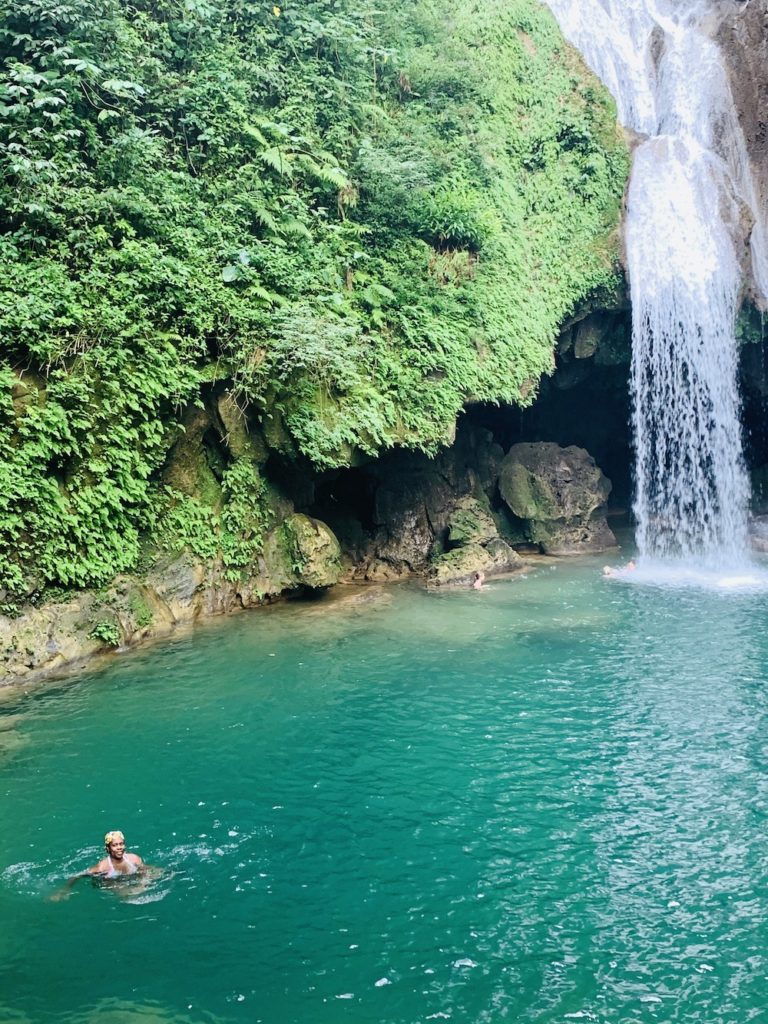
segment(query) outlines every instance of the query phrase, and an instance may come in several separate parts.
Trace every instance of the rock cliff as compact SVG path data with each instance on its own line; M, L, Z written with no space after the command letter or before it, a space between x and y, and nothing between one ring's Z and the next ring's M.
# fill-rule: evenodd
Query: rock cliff
M768 0L726 0L717 6L719 21L716 37L726 55L728 71L739 118L744 134L757 193L758 207L768 229L768 73ZM748 287L750 296L762 310L768 308L768 295L759 292L752 277Z

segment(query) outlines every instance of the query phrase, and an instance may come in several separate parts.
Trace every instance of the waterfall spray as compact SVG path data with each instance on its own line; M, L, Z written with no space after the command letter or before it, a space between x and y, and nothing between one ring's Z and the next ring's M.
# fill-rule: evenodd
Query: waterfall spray
M714 567L738 564L747 558L748 479L743 459L737 379L738 359L735 326L741 275L738 253L745 209L752 214L751 255L755 279L761 291L768 296L768 232L757 203L744 141L721 54L708 33L716 0L547 0L564 33L615 96L621 123L646 138L636 148L627 199L626 245L632 304L633 338L631 382L636 470L635 511L639 552L645 560L694 562Z

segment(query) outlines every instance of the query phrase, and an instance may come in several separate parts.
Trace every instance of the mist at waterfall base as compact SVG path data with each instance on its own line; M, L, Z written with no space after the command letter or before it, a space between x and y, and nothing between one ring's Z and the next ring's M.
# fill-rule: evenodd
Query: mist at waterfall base
M742 276L738 255L744 208L755 219L750 240L753 275L759 290L768 298L768 237L765 214L758 206L743 134L738 122L722 54L708 34L718 5L700 0L548 0L565 34L615 96L621 122L646 139L635 150L627 200L625 239L633 318L633 349L631 373L636 495L634 505L642 580L717 585L724 579L752 587L768 583L749 555L748 528L749 483L742 450L735 322Z
M768 994L768 848L764 837L768 808L768 647L762 594L627 586L601 577L601 559L534 569L525 579L492 582L486 590L432 594L402 586L353 608L279 606L206 626L161 648L129 655L109 669L47 691L32 691L0 706L0 1021L16 1024L403 1024L439 1020L465 1024L584 1021L707 1024L758 1019ZM48 900L69 874L97 861L105 831L122 827L130 848L164 873L147 884L95 887L83 879L63 903Z

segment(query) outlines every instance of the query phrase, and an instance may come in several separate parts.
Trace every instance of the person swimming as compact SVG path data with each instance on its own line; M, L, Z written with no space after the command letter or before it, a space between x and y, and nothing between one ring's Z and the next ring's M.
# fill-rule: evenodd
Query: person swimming
M105 833L104 840L106 856L95 865L69 878L63 887L51 897L54 901L67 898L73 885L81 878L90 877L95 881L106 880L112 880L141 873L146 869L146 865L138 855L126 851L124 834L119 830L113 830Z
M484 588L485 582L485 573L481 571L476 571L474 577L472 584L472 588L478 590Z
M624 567L614 567L607 565L602 568L602 575L607 578L624 576L626 573L635 571L637 568L636 562L631 558Z
M104 841L107 856L92 868L86 870L86 874L98 876L105 878L115 878L135 874L144 867L142 859L138 855L126 852L124 834L118 829L105 834Z

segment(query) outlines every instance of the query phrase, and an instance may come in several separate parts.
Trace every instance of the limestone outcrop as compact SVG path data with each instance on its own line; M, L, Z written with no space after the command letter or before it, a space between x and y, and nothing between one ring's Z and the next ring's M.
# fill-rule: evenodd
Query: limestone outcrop
M489 431L478 428L461 431L454 446L433 459L414 453L397 453L372 465L365 474L368 488L373 492L373 527L367 535L358 523L358 559L352 570L352 578L379 581L402 579L417 574L436 584L468 582L477 570L489 574L513 571L521 567L522 561L503 536L505 524L496 520L491 504L497 486L498 470L504 453Z
M24 682L79 668L99 655L133 646L145 640L167 636L180 626L203 618L266 603L287 592L304 589L319 590L335 585L341 576L340 547L328 526L304 514L293 514L266 536L262 551L249 572L234 580L219 561L205 566L185 551L158 564L142 579L126 576L117 578L106 591L87 591L65 601L25 608L17 617L0 616L0 685Z
M605 520L605 503L612 486L587 452L579 448L563 449L552 443L515 445L507 457L490 432L479 427L463 428L454 447L434 458L401 452L358 472L358 490L371 494L373 522L367 529L361 521L351 522L348 516L339 521L338 531L344 548L354 545L355 559L349 567L349 578L380 582L405 578L417 574L433 584L466 584L478 570L490 575L515 571L524 565L515 545L555 554L596 551L615 546L616 541ZM328 519L335 529L338 521Z
M456 503L449 517L445 551L433 557L428 572L429 581L439 585L450 583L469 583L476 572L482 572L487 576L515 571L524 565L523 558L500 536L497 523L492 514L487 499L465 494Z
M562 555L601 551L617 544L605 516L606 504L611 488L610 482L585 450L574 446L563 448L552 442L517 443L511 448L500 467L499 488L501 495L515 518L522 523L525 536L532 543L539 545L545 554Z
M764 0L749 1L727 0L718 9L720 19L716 37L726 56L727 67L738 116L744 135L757 195L756 208L761 211L764 221L768 224L768 133L768 77L765 70L768 65L768 3ZM759 294L753 277L748 285L751 296L762 310L768 308L768 295Z
M586 450L549 443L515 444L506 455L489 430L464 424L453 446L434 457L400 451L325 481L303 475L294 479L287 466L265 465L260 438L244 432L236 409L221 399L218 408L193 411L168 468L168 483L179 492L206 497L213 512L221 493L214 447L207 458L194 457L202 445L214 445L216 436L226 436L232 451L260 472L252 477L267 500L260 520L265 530L247 565L236 568L220 559L206 560L189 545L155 552L155 562L143 576L120 576L104 591L84 591L70 599L20 607L17 617L0 616L0 683L25 682L75 669L96 657L171 633L184 623L266 603L292 591L328 589L342 578L376 583L418 576L431 585L468 584L477 571L490 576L517 571L525 565L515 545L555 554L595 551L616 544L603 515L611 485Z

